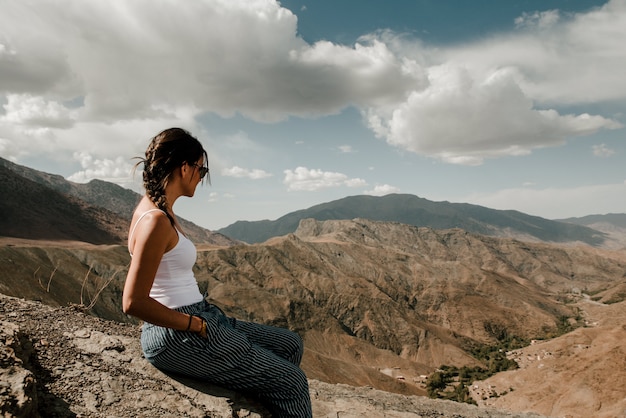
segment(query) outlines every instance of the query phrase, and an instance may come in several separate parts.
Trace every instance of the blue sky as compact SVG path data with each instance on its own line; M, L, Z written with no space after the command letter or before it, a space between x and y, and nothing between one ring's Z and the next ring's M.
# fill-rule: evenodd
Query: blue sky
M141 192L140 175L131 176L132 158L142 154L151 136L169 126L182 126L200 138L209 153L212 183L199 188L194 199L180 199L174 208L178 214L207 228L218 229L239 220L275 219L290 212L351 195L408 193L436 201L473 203L498 209L512 209L552 219L626 211L626 76L626 0L434 1L329 1L211 0L188 2L149 0L99 2L95 0L0 0L0 156L20 164L60 175L80 183L97 177Z

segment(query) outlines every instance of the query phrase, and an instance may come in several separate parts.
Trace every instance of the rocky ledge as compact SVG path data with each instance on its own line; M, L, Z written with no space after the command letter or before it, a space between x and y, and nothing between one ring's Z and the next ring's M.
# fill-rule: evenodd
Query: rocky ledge
M153 367L143 359L139 344L140 330L135 326L102 320L84 313L80 307L53 308L39 303L0 295L0 416L7 417L240 417L265 417L269 415L260 404L250 397L209 384L163 373ZM535 414L517 413L481 408L469 405L414 396L404 396L363 387L330 384L310 379L310 389L315 417L418 417L492 418L517 417L521 418L540 417Z

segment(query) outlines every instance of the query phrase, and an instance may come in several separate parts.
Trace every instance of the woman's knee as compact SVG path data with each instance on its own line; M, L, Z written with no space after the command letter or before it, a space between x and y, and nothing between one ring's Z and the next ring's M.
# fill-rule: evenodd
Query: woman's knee
M308 380L304 372L298 367L292 367L289 373L281 377L280 382L280 387L279 392L281 392L283 397L291 399L309 398L309 389Z
M298 334L289 330L290 335L288 339L289 343L288 351L290 352L289 360L293 362L294 364L299 365L301 361L303 355L304 349L304 343L302 337Z

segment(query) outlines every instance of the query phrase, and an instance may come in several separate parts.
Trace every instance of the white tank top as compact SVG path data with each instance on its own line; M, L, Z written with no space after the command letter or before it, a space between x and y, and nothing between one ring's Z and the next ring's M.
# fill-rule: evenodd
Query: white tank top
M193 273L192 269L196 261L197 252L193 243L183 234L176 229L178 236L178 241L174 248L164 253L161 259L149 296L166 306L172 309L196 303L202 301L203 297L199 290L198 285ZM137 225L147 213L155 211L160 211L160 209L152 209L142 214L133 227L129 236L129 243Z

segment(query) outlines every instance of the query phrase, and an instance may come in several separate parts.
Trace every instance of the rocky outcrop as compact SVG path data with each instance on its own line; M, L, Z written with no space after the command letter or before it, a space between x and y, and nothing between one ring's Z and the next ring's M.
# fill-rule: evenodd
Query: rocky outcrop
M28 361L32 353L32 345L20 332L20 327L10 322L0 321L0 412L1 416L32 417L37 415L37 394L35 388L35 376L29 369Z
M5 417L153 417L160 416L183 417L263 417L268 415L265 409L252 397L201 382L177 376L165 374L151 366L142 358L138 340L140 331L136 326L98 319L85 313L78 307L53 308L39 303L0 295L0 413ZM415 396L405 396L363 387L329 384L311 379L310 387L315 417L402 417L411 418L443 417L472 418L537 417L539 415L507 412Z

